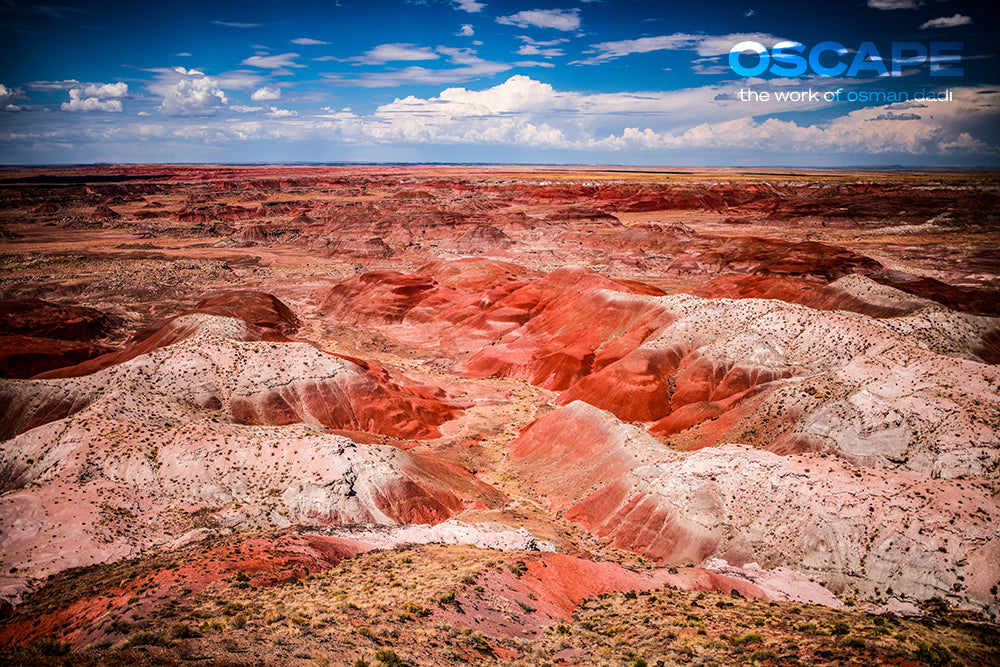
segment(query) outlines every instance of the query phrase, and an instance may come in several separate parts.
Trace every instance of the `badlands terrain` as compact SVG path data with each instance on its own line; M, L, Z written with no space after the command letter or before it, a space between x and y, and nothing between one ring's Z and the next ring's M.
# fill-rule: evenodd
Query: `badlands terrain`
M995 172L782 172L406 166L150 166L0 169L0 662L5 664L418 665L999 664L1000 656L1000 176Z

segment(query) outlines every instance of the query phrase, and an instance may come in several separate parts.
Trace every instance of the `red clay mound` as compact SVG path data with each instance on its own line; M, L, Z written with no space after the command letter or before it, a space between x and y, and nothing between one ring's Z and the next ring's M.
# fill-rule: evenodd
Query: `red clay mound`
M515 245L515 241L500 229L490 224L476 224L466 231L455 243L456 248L467 251L476 252L503 250Z
M279 345L253 348L254 354L240 364L229 366L248 351L236 349L233 341L289 343L286 333L293 333L300 323L292 311L272 295L250 292L232 292L201 301L191 313L164 319L136 334L130 347L71 366L39 374L36 379L79 378L170 346L172 351L153 364L164 363L148 381L150 390L189 394L191 402L213 410L224 410L245 423L282 425L303 422L338 430L361 431L403 438L425 439L440 436L438 427L461 412L460 408L443 400L443 392L434 388L397 384L385 369L352 359L337 360L310 346L299 343L294 353ZM7 386L0 391L0 403L4 408L4 438L64 417L90 404L104 386L39 384L31 387ZM211 379L202 387L179 381L187 365L192 366L197 377L206 372ZM171 347L206 330L211 337L194 349L175 350ZM135 377L146 378L142 371L130 369L112 381L133 382ZM207 350L214 350L230 362L206 364Z
M682 346L640 347L606 367L580 379L559 397L559 403L564 405L576 400L582 400L602 409L611 411L622 420L646 422L660 420L688 404L712 402L719 408L724 404L731 408L750 389L793 374L791 369L778 370L750 363L738 364L730 360L718 361L704 358ZM687 418L694 416L699 412L688 411ZM710 409L705 413L706 419L714 411Z
M611 538L617 547L637 550L658 561L677 563L699 562L711 553L717 545L716 539L703 533L664 508L663 503L637 492L624 478L639 462L664 456L662 450L643 453L642 448L651 446L653 441L641 442L635 440L630 430L611 414L577 402L542 417L526 428L510 446L509 455L526 479L536 485L556 511L564 511L565 517L601 537Z
M257 340L281 342L291 340L288 336L297 331L300 322L293 312L282 302L270 294L247 291L234 291L211 297L200 302L190 311L161 320L141 330L132 336L129 346L122 350L108 353L75 365L37 374L37 378L63 378L83 376L130 360L159 348L165 347L189 338L199 330L198 323L187 320L176 322L179 317L196 313L235 318L247 323L244 334L239 340Z
M705 298L752 298L777 299L792 303L802 303L817 287L821 287L823 283L791 277L783 277L729 274L725 274L696 286L690 293Z
M324 314L337 320L357 324L395 324L408 319L418 323L444 319L451 322L457 322L479 313L491 303L490 296L496 290L505 291L512 285L537 274L520 266L492 259L469 258L460 260L435 262L422 267L415 274L405 274L394 271L379 271L367 273L347 280L333 287L320 291L317 295L321 302L320 309ZM441 331L435 328L433 334L440 335Z
M753 298L776 299L820 310L844 310L879 318L894 317L912 313L936 302L921 297L919 291L906 292L887 286L880 288L879 274L874 275L871 281L853 274L827 284L790 276L767 276L726 274L702 284L692 290L692 294L707 298Z
M28 378L42 372L77 364L111 352L110 347L83 342L15 335L16 336L0 336L0 377Z
M369 432L403 438L422 439L439 437L439 425L454 418L461 411L458 407L412 389L379 379L360 368L339 376L315 380L297 380L289 377L290 382L276 386L261 386L257 390L228 398L230 414L244 423L283 425L302 422L319 424L332 429Z
M637 572L610 562L597 562L560 554L552 553L539 555L526 560L527 577L536 579L538 584L533 586L528 582L540 599L550 602L570 613L583 601L611 592L656 590L667 584L688 591L719 591L727 594L735 590L747 597L759 599L770 599L770 595L754 584L697 568L681 568L673 575L663 568L646 572Z
M758 237L738 237L724 240L703 238L695 251L683 251L671 266L671 271L688 271L692 270L776 277L795 277L820 283L825 283L855 273L871 276L884 268L880 263L850 250L828 244L811 241L794 242Z
M0 440L4 440L37 427L66 417L86 408L96 398L92 393L71 391L44 391L41 396L33 392L27 392L24 387L7 385L0 388Z
M718 539L698 529L671 510L664 507L662 500L641 493L637 494L631 484L623 480L617 480L585 497L566 511L565 518L581 525L598 536L610 538L615 546L640 552L657 563L698 563L713 553L718 545Z
M292 310L273 295L254 291L232 291L205 299L197 304L191 312L241 319L262 329L272 329L285 336L292 336L302 324Z
M1000 290L984 288L960 287L947 284L932 278L920 277L897 271L884 271L871 277L878 282L917 296L931 299L955 310L990 316L1000 316Z
M384 259L392 257L394 253L393 249L381 238L376 236L365 239L352 239L330 243L329 247L330 256L343 256L359 258L379 258Z
M513 263L490 258L465 258L463 259L432 262L420 268L419 273L433 276L436 281L451 289L468 294L479 293L507 285L520 283L540 276L537 272Z
M613 281L587 269L572 267L554 271L543 278L522 287L492 304L478 316L464 323L464 328L475 328L488 321L525 322L522 326L500 340L499 344L483 348L463 365L463 369L470 374L482 377L507 376L521 377L539 386L558 391L565 389L581 378L627 354L654 332L671 321L672 317L653 300L632 298L630 294L647 293L653 289L640 284Z
M409 275L394 271L380 271L367 273L343 282L325 292L320 310L338 320L357 324L364 323L400 323L411 309L440 292L441 288L432 278L422 275Z
M563 405L576 400L583 400L599 408L611 411L625 421L653 421L668 415L671 410L671 396L674 377L685 354L684 349L673 347L666 349L638 349L600 370L581 379L560 396L559 401Z
M465 510L476 509L498 508L506 504L507 498L493 487L480 481L462 466L437 459L433 455L410 453L407 458L408 464L399 470L401 475L380 486L375 497L376 507L398 524L437 524Z
M38 299L0 301L0 334L19 335L67 340L88 341L104 336L112 325L112 319L106 314L93 308L52 303Z
M120 390L182 397L190 403L229 414L244 423L283 425L302 422L337 430L361 431L402 438L430 439L440 435L438 427L461 412L461 408L444 400L440 390L422 386L408 387L393 381L385 369L335 357L304 343L246 344L261 341L261 332L273 332L243 322L196 314L177 318L128 352L136 357L128 364L122 364L122 355L106 355L120 360L96 376L68 375L69 368L47 374L70 378L74 382L38 378L30 384L10 384L0 387L0 407L4 413L3 438L72 414L107 392ZM191 376L202 378L201 383L191 383ZM155 348L140 359L145 347Z
M567 519L579 524L600 537L611 537L617 547L637 550L658 561L678 563L702 561L717 545L717 541L665 509L662 503L636 492L623 478L644 458L640 450L651 443L634 442L630 430L611 414L578 402L548 414L527 427L510 446L509 454L527 481L536 485L556 511L564 511ZM662 452L648 452L651 458L662 456Z
M707 400L689 403L676 408L667 416L654 423L648 430L654 436L669 436L702 424L706 424L700 431L699 445L706 446L713 444L741 417L745 416L745 411L733 412L734 408L748 398L758 393L762 388L757 387L738 393L721 400Z
M529 425L509 447L509 455L512 461L540 478L543 472L554 475L545 489L549 500L557 510L565 510L588 490L607 483L628 469L630 459L620 440L619 425L612 416L577 402L548 414Z
M478 576L476 594L469 594L465 588L456 598L456 604L435 609L434 617L452 627L469 627L491 637L506 636L530 638L569 618L583 601L611 593L657 590L666 586L689 591L718 591L728 594L735 591L747 598L760 599L774 599L774 595L747 581L696 568L679 568L633 571L612 562L600 562L554 553L519 553L517 574L506 568L488 570Z
M974 349L974 352L984 360L992 364L1000 364L1000 328L997 328L983 334L980 346Z
M352 278L317 294L324 315L346 323L394 325L393 335L412 342L437 345L450 352L479 351L465 366L468 373L479 376L508 375L523 377L549 388L566 388L573 380L626 354L663 323L654 303L629 302L628 294L659 295L663 292L641 282L612 280L582 267L563 267L540 278L536 272L502 261L476 258L430 263L413 274L385 271L373 272Z

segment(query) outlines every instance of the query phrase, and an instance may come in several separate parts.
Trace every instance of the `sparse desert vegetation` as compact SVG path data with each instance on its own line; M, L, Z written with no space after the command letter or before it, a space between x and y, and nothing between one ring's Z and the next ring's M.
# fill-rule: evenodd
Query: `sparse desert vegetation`
M829 665L918 664L989 665L998 658L997 628L930 604L924 618L910 621L893 615L786 602L747 599L742 596L664 588L603 594L583 601L547 625L523 620L529 600L505 597L464 579L517 578L507 567L514 559L533 561L539 554L491 552L467 547L425 546L374 552L343 560L335 567L272 585L241 587L239 575L215 583L197 594L159 597L163 591L152 589L158 603L145 609L134 602L101 620L103 638L81 651L48 639L37 639L7 656L17 664L185 664L191 661L212 665L291 664L313 665L394 664L429 665L478 664L536 665L565 663L585 665L774 664ZM46 590L21 612L30 616L63 606L70 586L82 596L125 575L142 580L164 564L154 558L131 563L127 571L104 568L67 575L61 586ZM528 593L544 600L552 582L528 576ZM489 632L487 618L506 621L509 632Z

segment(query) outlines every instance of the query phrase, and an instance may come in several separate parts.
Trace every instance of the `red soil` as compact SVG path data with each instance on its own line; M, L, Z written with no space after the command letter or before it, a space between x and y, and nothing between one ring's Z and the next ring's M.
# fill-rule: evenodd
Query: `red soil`
M114 631L100 620L118 615L126 607L132 608L137 616L151 614L165 601L199 593L212 584L243 574L251 587L268 587L303 578L309 574L330 569L342 560L366 551L371 547L348 539L320 536L287 535L276 537L249 538L239 542L175 553L174 565L123 577L119 582L99 590L93 590L52 612L18 621L0 628L0 649L26 644L36 639L60 634L63 641L80 646L107 639L119 639L123 633ZM128 601L140 596L142 600L136 608Z

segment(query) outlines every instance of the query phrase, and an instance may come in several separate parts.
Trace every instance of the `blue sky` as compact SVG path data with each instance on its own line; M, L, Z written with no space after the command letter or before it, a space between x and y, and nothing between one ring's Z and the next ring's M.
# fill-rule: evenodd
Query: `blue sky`
M0 30L9 55L0 62L0 163L364 161L568 163L703 166L949 166L1000 165L1000 86L996 42L1000 11L994 3L953 0L863 0L828 2L675 2L632 0L496 2L473 0L222 2L217 1L32 3L0 0ZM844 45L844 53L825 52L820 65L848 64L871 43L856 76L821 76L808 67L799 76L741 76L730 67L729 52L739 42L757 42L768 50L784 42L798 43L803 55L825 40ZM962 60L901 63L898 76L878 76L880 65L890 71L893 42L916 43L930 50L942 42L963 44L940 49ZM946 100L914 100L919 92L945 93ZM739 62L752 67L756 57L747 52ZM931 76L935 65L948 76Z

